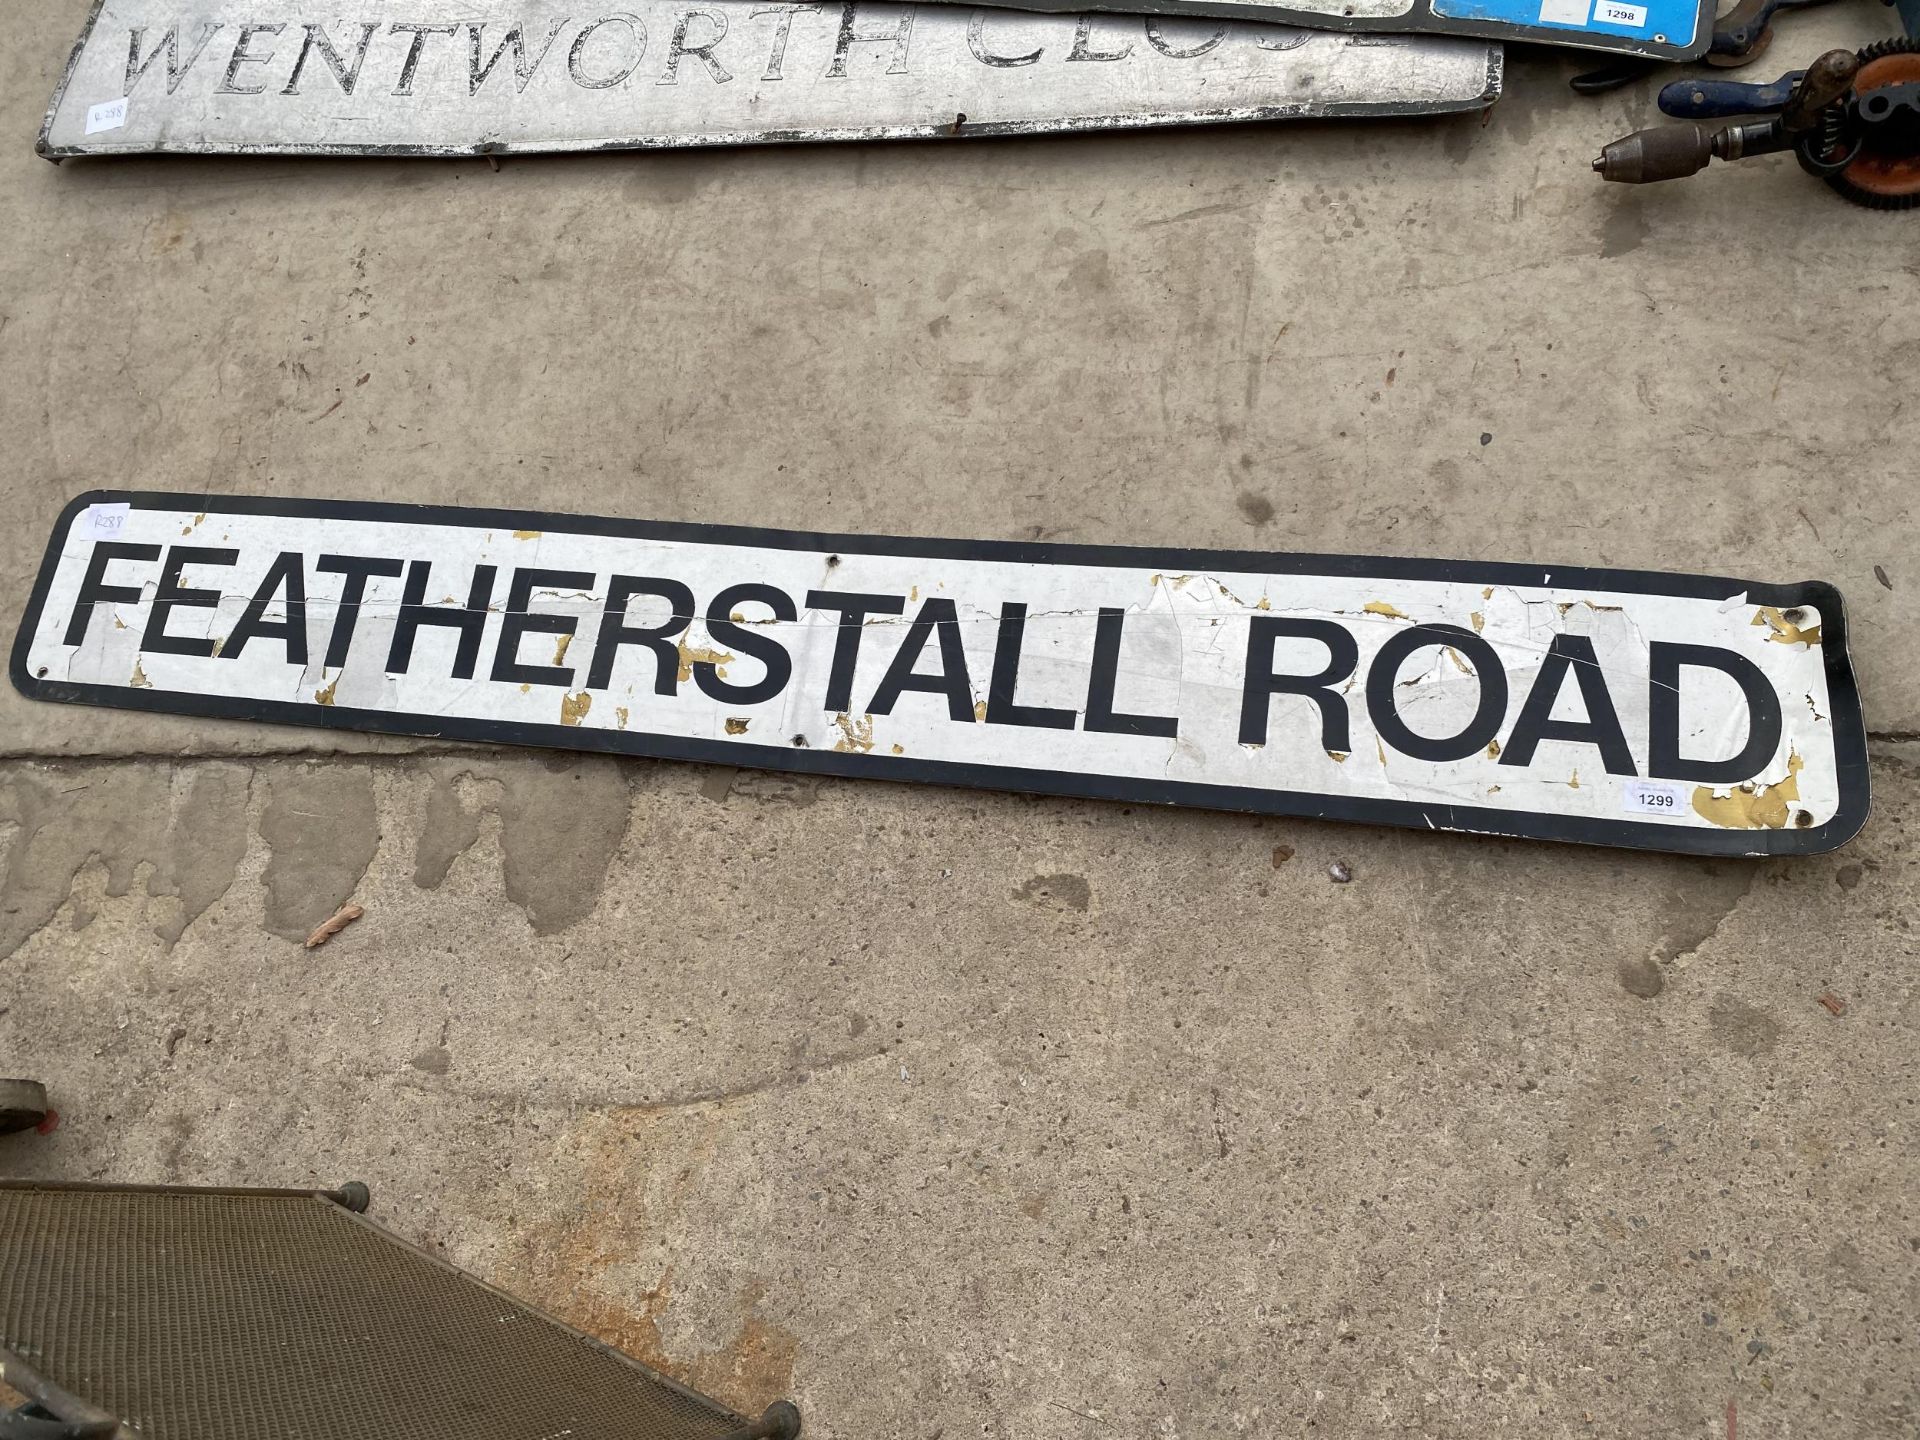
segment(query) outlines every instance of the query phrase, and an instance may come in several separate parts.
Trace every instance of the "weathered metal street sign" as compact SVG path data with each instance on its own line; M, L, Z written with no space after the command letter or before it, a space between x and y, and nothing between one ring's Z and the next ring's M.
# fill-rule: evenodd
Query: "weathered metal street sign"
M379 0L350 17L276 0L99 0L48 113L38 146L47 157L141 153L378 154L442 155L1021 133L1314 116L1430 113L1482 108L1499 96L1501 52L1482 41L1341 36L1271 25L861 3L755 3L751 0L628 0L621 10L563 5L560 0Z
M1257 20L1353 32L1388 32L1422 35L1482 36L1621 53L1675 61L1695 58L1705 52L1711 39L1715 0L1093 0L1001 0L1020 8L1045 12L1068 8L1117 13L1199 16L1219 20ZM942 0L961 5L969 0Z
M835 774L1203 806L1723 855L1819 852L1844 844L1866 820L1868 793L1864 726L1847 659L1842 601L1833 587L1526 565L856 537L376 503L97 493L73 502L59 520L12 656L14 684L35 699L416 735L573 748Z

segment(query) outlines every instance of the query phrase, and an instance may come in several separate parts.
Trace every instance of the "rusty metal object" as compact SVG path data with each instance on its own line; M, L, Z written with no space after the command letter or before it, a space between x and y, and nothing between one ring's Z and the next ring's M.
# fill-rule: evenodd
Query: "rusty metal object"
M1777 122L1752 126L1729 126L1717 130L1697 122L1651 127L1607 144L1591 167L1606 180L1634 184L1684 178L1706 167L1712 159L1730 160L1746 155L1784 149L1786 142Z
M1878 43L1859 52L1860 65L1853 80L1854 100L1851 114L1860 142L1854 158L1842 169L1826 177L1829 186L1850 201L1875 209L1902 210L1920 206L1920 39L1905 37ZM1829 115L1829 141L1845 143L1831 132L1839 129L1839 120Z
M1741 0L1740 4L1714 21L1711 38L1701 59L1708 65L1721 68L1741 68L1756 61L1771 46L1773 20L1778 11L1803 9L1827 3L1831 0ZM1658 61L1627 57L1574 77L1570 87L1577 93L1591 95L1606 93L1622 87L1659 68Z
M28 1399L27 1415L0 1416L0 1435L10 1436L17 1431L23 1438L47 1436L49 1440L137 1440L136 1433L115 1416L91 1404L47 1378L37 1367L11 1349L0 1345L0 1382ZM57 1416L57 1429L45 1425L37 1416ZM18 1417L15 1427L8 1427L8 1421Z
M1791 149L1803 170L1823 180L1846 199L1872 208L1905 209L1920 204L1920 39L1901 36L1855 52L1837 48L1822 55L1805 69L1766 86L1703 79L1669 85L1660 94L1662 110L1688 117L1684 123L1641 131L1606 145L1592 167L1607 180L1643 184L1695 174L1714 158L1727 160ZM1743 122L1713 130L1699 119L1737 114L1772 114L1770 119Z
M1713 158L1728 161L1779 152L1812 143L1812 134L1826 108L1847 93L1857 62L1851 52L1839 50L1826 53L1804 72L1797 72L1775 118L1714 128L1694 121L1649 128L1607 144L1592 165L1593 170L1609 181L1637 184L1684 178L1706 167ZM1753 94L1776 93L1776 87L1729 85L1725 82L1701 82L1693 91L1699 102L1688 108L1698 113L1711 113L1708 86ZM1729 104L1734 113L1758 113L1759 103L1743 106Z
M794 1440L802 1433L802 1420L797 1407L786 1401L778 1401L768 1407L761 1417L748 1426L728 1436L722 1440Z
M1648 128L1607 144L1591 167L1608 180L1636 184L1690 176L1706 166L1713 156L1714 131L1705 125L1691 123Z
M47 1093L42 1083L28 1079L0 1078L0 1134L9 1134L38 1127L45 1121L49 1109Z
M1853 86L1861 61L1855 53L1842 49L1825 52L1808 66L1801 79L1794 87L1780 113L1784 127L1790 133L1799 133L1810 129L1820 122L1821 112L1843 98Z
M1715 21L1712 39L1704 59L1707 64L1723 68L1739 68L1754 62L1766 52L1772 42L1774 17L1782 11L1803 9L1825 4L1831 0L1740 0L1739 4Z
M411 1440L523 1440L529 1436L617 1437L621 1440L794 1440L799 1413L783 1402L748 1420L359 1218L368 1198L363 1185L330 1192L43 1184L0 1181L0 1314L0 1376L78 1434L149 1440L252 1440L293 1434L323 1440L405 1435Z

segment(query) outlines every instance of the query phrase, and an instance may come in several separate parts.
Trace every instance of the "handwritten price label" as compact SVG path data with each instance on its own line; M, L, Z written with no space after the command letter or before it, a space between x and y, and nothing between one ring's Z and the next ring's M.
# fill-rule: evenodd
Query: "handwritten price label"
M130 509L128 502L118 502L89 505L78 528L80 539L97 541L118 539L123 534Z
M87 112L85 131L87 135L120 128L126 124L128 104L127 98L123 97L112 101L92 105Z

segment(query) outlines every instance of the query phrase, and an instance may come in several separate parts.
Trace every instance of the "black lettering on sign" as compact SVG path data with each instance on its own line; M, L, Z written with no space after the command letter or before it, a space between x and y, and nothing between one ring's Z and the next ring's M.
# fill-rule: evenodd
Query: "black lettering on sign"
M905 600L901 596L815 590L807 593L805 603L808 610L827 610L839 615L824 707L825 711L840 713L852 710L852 689L856 674L859 649L869 615L897 615L904 612Z
M123 93L131 97L137 84L163 49L166 53L167 94L173 94L187 73L202 55L214 34L225 27L221 22L210 22L203 25L184 62L180 61L178 27L170 27L142 60L140 54L141 44L146 31L143 26L130 29L129 52Z
M903 692L910 690L946 696L950 720L961 722L975 721L971 683L955 603L947 598L931 598L924 602L865 711L873 715L889 715ZM914 668L928 641L937 631L942 671L934 675L918 674Z
M1275 52L1286 52L1302 47L1312 36L1312 30L1276 25L1261 25L1254 41L1258 49Z
M516 94L523 93L550 51L561 30L568 23L568 17L562 16L552 22L544 39L532 56L528 55L523 26L518 23L509 28L489 57L483 60L483 34L486 22L468 22L469 57L469 96L476 95L508 49L512 48Z
M1098 51L1091 48L1090 39L1093 26L1097 17L1089 14L1080 17L1076 30L1074 44L1067 58L1068 62L1099 62L1124 60L1133 53L1133 44L1129 41L1122 49L1111 51Z
M208 657L214 654L216 642L212 637L178 637L165 633L168 620L174 608L216 608L222 596L220 591L188 588L181 583L184 566L231 567L239 554L235 549L191 546L172 546L169 551L161 572L140 647L143 652Z
M249 46L256 35L278 36L286 27L282 22L264 25L245 25L240 28L236 44L222 82L214 93L225 94L258 95L264 93L266 86L264 82L258 85L246 86L236 84L237 73L243 64L262 64L271 60L274 49L270 46L264 55L249 54Z
M402 64L397 83L391 94L395 96L412 96L415 73L421 60L426 40L431 35L444 35L450 37L456 34L459 27L453 24L425 25L408 22L394 22L389 29L388 34L412 34L412 39Z
M712 55L712 50L726 35L728 26L724 13L706 9L687 9L678 13L662 78L655 83L664 86L677 84L679 63L682 55L691 55L700 59L716 83L726 83L734 77ZM706 21L714 33L699 45L687 44L690 24L697 18Z
M525 684L547 684L571 687L574 672L571 667L521 663L519 653L522 637L529 633L573 636L578 620L572 615L532 613L529 608L535 588L575 591L590 591L596 579L592 573L517 567L510 582L506 611L503 617L490 678L495 681Z
M1238 741L1242 746L1267 744L1270 701L1273 694L1297 694L1312 700L1321 712L1321 748L1343 754L1351 752L1349 714L1345 698L1333 688L1353 674L1358 662L1357 641L1344 626L1329 620L1258 615L1251 619ZM1276 674L1273 670L1274 643L1282 637L1314 640L1327 647L1328 665L1313 675Z
M1720 647L1656 641L1649 644L1649 674L1650 778L1710 784L1736 784L1754 777L1778 751L1783 719L1778 694L1763 672L1746 657ZM1682 671L1689 668L1717 670L1734 681L1742 692L1749 716L1746 743L1734 756L1718 760L1688 760L1680 755Z
M428 604L425 597L432 563L418 559L409 564L401 605L385 669L390 674L407 674L418 632L423 626L441 626L456 630L459 636L451 677L458 679L473 678L491 602L496 567L487 564L475 566L466 605L456 607Z
M286 662L304 667L308 664L307 618L303 555L299 552L283 552L275 559L218 653L220 659L238 659L249 642L256 638L278 638L284 643ZM272 621L264 619L267 608L277 603L283 607L283 619Z
M644 23L636 16L615 15L596 20L583 27L570 49L568 61L569 74L576 84L584 88L603 89L619 85L637 68L646 51L648 37ZM630 38L635 44L633 56L623 67L606 75L591 76L586 73L583 58L589 40L600 28L617 23L626 27Z
M159 559L161 549L157 545L122 542L96 542L93 548L64 637L66 646L79 646L83 642L96 605L101 602L137 603L143 598L140 586L106 584L105 577L107 566L117 560L150 562Z
M730 618L736 607L748 604L766 605L775 620L791 624L798 616L793 600L783 591L769 584L747 582L719 590L707 609L706 628L716 644L744 653L760 661L768 673L755 684L740 684L721 678L716 662L697 662L692 666L695 682L704 693L716 700L743 705L758 704L779 695L792 675L792 659L784 646L763 629L751 628Z
M317 24L304 24L304 38L287 85L281 92L284 96L300 94L300 81L310 55L317 50L323 63L330 69L343 94L352 96L367 55L371 41L379 28L379 22L363 22L361 36L349 66L335 49L324 27Z
M1196 58L1209 52L1221 44L1228 34L1228 27L1222 24L1210 36L1191 48L1179 49L1168 44L1161 30L1159 18L1148 16L1145 21L1146 36L1150 44L1160 53L1171 58L1182 59Z
M405 568L399 559L364 557L322 554L316 563L316 572L341 574L346 577L339 606L323 662L326 668L337 669L345 665L369 579L375 576L389 578L400 576Z
M908 56L916 8L910 4L901 7L901 18L893 30L862 33L855 31L857 0L847 0L844 4L833 57L825 78L846 78L846 64L850 47L855 44L882 44L892 42L894 49L886 73L903 74L908 72Z
M1114 702L1126 612L1120 608L1102 607L1098 614L1084 725L1086 731L1174 738L1178 735L1178 717L1123 713L1114 709ZM1260 729L1265 729L1263 714Z
M1537 677L1521 709L1499 763L1512 766L1529 766L1542 739L1597 747L1607 774L1634 776L1638 773L1590 637L1563 634L1554 636ZM1552 712L1569 671L1574 675L1588 719L1581 721L1551 719Z
M1015 697L1028 608L1024 603L1007 602L1002 605L985 717L986 723L1042 728L1074 729L1078 716L1074 710L1016 704Z
M586 686L590 690L608 689L620 646L641 645L655 656L654 694L676 696L680 658L678 646L670 640L685 631L693 618L695 601L691 589L675 579L614 575L611 579ZM666 620L655 626L628 625L628 610L635 596L652 596L666 600L670 609Z
M794 14L819 14L819 6L815 4L790 3L756 7L750 13L753 18L775 14L780 17L776 23L767 65L761 77L762 81L776 81L783 78L782 69Z
M1043 57L1044 47L1037 47L1026 55L1012 56L1000 56L987 49L984 34L988 11L977 9L972 12L967 31L967 40L970 51L977 60L986 65L1001 68L1014 68L1034 64Z
M1444 624L1419 624L1397 633L1381 646L1370 667L1365 684L1369 716L1376 731L1387 745L1410 757L1433 762L1458 761L1488 748L1505 720L1509 683L1494 648L1469 628ZM1397 710L1397 676L1406 659L1419 650L1435 646L1451 648L1464 658L1479 686L1479 701L1474 715L1465 728L1452 737L1426 737L1410 729Z

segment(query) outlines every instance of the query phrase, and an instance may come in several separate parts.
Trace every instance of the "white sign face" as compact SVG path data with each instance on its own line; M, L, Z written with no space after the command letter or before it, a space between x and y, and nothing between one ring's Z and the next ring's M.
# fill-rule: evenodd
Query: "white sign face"
M1031 13L878 3L760 3L756 0L628 0L622 7L582 8L551 0L376 0L363 10L318 9L288 0L100 0L48 113L38 148L48 157L142 153L378 154L456 155L836 139L929 138L1311 116L1430 113L1485 108L1500 94L1501 51L1484 41L1341 35L1245 21Z
M1864 725L1847 662L1842 602L1833 587L1523 565L852 537L419 506L119 493L82 496L60 519L12 656L15 685L35 699L1252 811L1716 854L1808 853L1837 848L1864 824L1868 802Z

